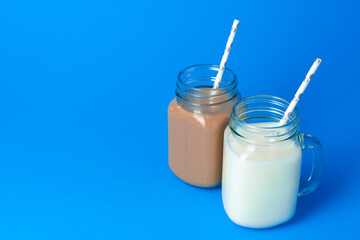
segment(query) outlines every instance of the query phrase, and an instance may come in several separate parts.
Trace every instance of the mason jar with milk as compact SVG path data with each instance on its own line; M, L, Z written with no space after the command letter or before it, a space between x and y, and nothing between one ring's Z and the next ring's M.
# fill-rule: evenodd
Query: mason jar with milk
M224 133L224 146L222 182L222 193L223 203L226 213L232 221L242 226L253 228L265 228L272 227L285 222L292 218L295 213L298 196L312 192L319 185L322 155L321 143L315 137L299 133L299 117L296 109L289 114L289 120L283 125L278 124L289 105L288 101L272 96L259 95L245 98L234 105L229 124ZM302 157L302 151L305 147L313 150L313 166L311 175L306 182L300 183L300 177Z

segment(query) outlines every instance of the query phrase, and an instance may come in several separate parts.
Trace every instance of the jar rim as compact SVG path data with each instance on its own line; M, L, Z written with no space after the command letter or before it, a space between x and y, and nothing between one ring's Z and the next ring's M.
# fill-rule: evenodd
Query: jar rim
M207 114L214 114L226 111L230 112L235 102L240 98L240 94L237 88L237 78L235 73L231 69L226 68L219 88L212 88L219 70L219 66L211 64L197 64L199 65L194 65L184 68L178 75L175 92L176 98L179 105L188 111L196 113Z
M187 67L180 71L178 75L178 80L181 84L186 85L187 89L188 89L194 92L210 92L215 90L217 89L209 88L200 88L189 86L189 84L183 81L182 77L186 72L190 72L194 71L194 69L202 68L206 68L210 70L214 70L218 71L220 68L220 66L215 64L196 64ZM237 87L237 77L234 71L233 71L229 68L226 67L224 71L225 72L232 74L232 78L227 85L227 86L218 88L226 91L230 91L233 89Z
M231 116L230 121L235 121L235 125L254 133L269 132L274 132L286 129L288 129L288 133L294 132L294 130L296 134L298 128L298 124L299 116L297 109L295 108L291 114L291 116L288 121L284 124L279 126L262 126L251 124L244 120L239 117L239 113L237 113L237 109L241 107L254 102L255 101L261 101L267 102L271 104L275 104L286 110L290 103L284 99L275 96L267 95L254 95L242 99L237 102L233 107L231 111ZM233 127L234 123L230 124L231 130L237 132ZM274 110L275 108L271 109Z

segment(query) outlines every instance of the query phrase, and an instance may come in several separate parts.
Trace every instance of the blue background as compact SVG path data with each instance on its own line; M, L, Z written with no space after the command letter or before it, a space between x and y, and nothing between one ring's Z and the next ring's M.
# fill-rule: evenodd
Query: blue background
M359 133L360 30L360 1L193 1L26 1L4 0L0 4L0 239L260 239L360 239L360 175ZM202 63L219 64L234 18L240 19L240 23L227 66L237 73L241 95L270 94L290 100L316 57L322 58L323 62L299 103L301 131L315 135L322 141L324 149L323 177L320 187L313 193L300 198L296 215L289 223L267 230L255 230L243 228L232 223L226 215L222 205L221 188L209 189L194 188L178 180L170 171L167 164L167 106L173 97L177 73L186 66ZM308 152L303 162L311 162Z

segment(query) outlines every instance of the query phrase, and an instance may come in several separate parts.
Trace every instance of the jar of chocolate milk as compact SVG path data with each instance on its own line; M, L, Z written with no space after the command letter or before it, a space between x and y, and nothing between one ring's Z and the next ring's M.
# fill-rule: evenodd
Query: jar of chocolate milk
M176 96L171 102L168 108L168 135L169 167L175 175L185 182L192 185L200 187L214 187L219 185L221 181L223 145L223 137L224 131L229 122L231 109L236 102L240 99L240 95L237 89L237 79L235 73L229 69L225 69L218 89L213 89L214 82L219 69L218 65L209 65L208 64L190 66L179 73L175 91Z

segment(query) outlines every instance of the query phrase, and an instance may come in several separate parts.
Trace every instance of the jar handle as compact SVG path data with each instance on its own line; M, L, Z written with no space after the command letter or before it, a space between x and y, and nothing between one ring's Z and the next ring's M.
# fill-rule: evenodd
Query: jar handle
M299 189L298 196L300 196L313 192L318 186L319 185L322 166L323 150L320 142L317 138L307 134L304 134L300 133L300 139L302 144L302 149L307 148L311 149L313 153L313 158L312 169L310 177L304 182L300 183Z

